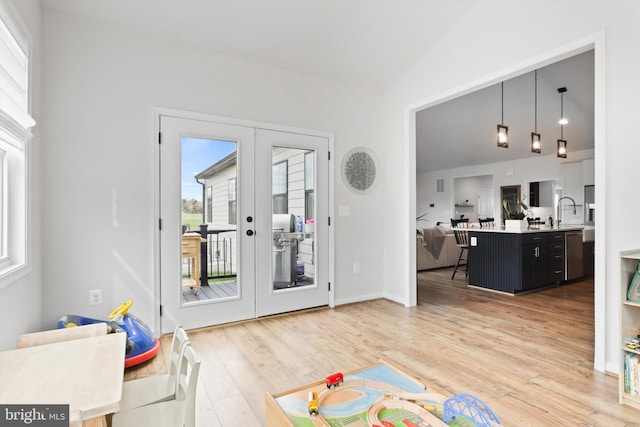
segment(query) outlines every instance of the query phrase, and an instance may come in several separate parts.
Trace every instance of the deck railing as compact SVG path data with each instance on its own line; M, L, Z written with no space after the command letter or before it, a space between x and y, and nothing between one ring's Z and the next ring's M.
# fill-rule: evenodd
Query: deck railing
M201 243L201 270L202 284L207 284L208 279L231 277L237 275L236 242L236 230L209 228L209 224L202 224L200 227L200 235L208 241Z
M223 233L216 233L208 232L207 236L206 251L207 259L206 263L207 267L207 278L214 278L236 276L236 266L235 253L236 231L228 231Z

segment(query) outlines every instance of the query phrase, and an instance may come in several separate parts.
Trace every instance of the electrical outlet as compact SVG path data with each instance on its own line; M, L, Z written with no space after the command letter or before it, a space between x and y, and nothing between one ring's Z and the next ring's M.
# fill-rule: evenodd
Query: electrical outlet
M358 263L354 263L353 266L353 273L355 274L359 274L360 272L360 264Z
M103 300L103 296L101 288L97 290L90 290L89 293L89 305L97 305L102 304Z

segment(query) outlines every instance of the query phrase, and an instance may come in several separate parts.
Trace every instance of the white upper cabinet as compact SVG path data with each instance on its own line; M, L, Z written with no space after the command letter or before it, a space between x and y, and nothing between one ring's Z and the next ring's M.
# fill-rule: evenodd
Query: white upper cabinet
M583 173L584 185L595 185L595 163L594 159L587 159L582 161Z
M575 204L581 205L583 204L584 194L583 167L581 162L576 162L574 163L566 163L564 166L564 183L563 196L570 197L575 200Z

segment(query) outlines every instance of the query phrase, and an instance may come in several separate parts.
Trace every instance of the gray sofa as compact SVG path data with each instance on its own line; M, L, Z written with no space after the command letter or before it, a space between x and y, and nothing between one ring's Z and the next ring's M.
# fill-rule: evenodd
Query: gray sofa
M456 243L454 234L449 225L442 225L438 226L417 230L416 253L417 253L417 270L419 271L446 267L455 266L460 253L460 249Z

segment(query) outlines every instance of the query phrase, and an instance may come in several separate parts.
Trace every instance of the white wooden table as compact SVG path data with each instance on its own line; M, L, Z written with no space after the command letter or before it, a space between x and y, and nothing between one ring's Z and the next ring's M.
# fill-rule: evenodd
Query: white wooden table
M126 340L126 334L122 333L111 334L0 352L0 404L69 404L70 425L90 425L84 421L90 420L91 425L105 424L104 415L118 411L121 403Z

